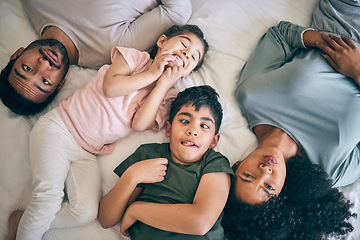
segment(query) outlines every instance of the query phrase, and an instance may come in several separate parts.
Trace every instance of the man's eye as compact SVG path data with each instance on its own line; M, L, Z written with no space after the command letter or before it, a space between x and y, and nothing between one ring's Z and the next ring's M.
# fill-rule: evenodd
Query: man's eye
M43 83L46 85L51 85L49 81L45 79L43 79Z
M29 72L33 69L32 68L26 65L23 65L23 70L27 72Z

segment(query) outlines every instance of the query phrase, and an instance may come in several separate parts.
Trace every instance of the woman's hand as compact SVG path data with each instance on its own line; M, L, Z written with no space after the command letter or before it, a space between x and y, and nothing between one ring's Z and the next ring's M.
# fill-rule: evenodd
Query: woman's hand
M324 43L317 42L316 46L320 49L325 52L323 56L327 61L336 71L345 75L353 79L360 87L360 51L351 40L343 36L340 38L331 34L327 35L328 34L322 34L322 39L328 44L322 44Z

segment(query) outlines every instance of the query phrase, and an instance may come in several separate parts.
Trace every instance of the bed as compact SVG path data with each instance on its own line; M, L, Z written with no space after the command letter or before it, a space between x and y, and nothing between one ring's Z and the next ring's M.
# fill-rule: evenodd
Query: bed
M216 149L228 157L232 164L238 160L244 158L256 145L256 137L248 128L247 123L238 107L234 97L234 91L239 74L242 67L255 47L258 40L268 27L275 25L281 20L285 20L309 27L311 15L317 0L305 0L301 1L291 0L221 0L192 0L193 14L189 23L196 24L201 27L210 45L209 52L201 69L185 79L177 83L175 87L179 90L195 85L208 84L214 87L220 95L222 105L224 109L224 118L220 132L221 136L220 141ZM5 239L7 232L7 222L9 214L16 209L24 209L31 198L31 179L28 155L28 136L33 125L41 114L28 118L14 115L0 102L0 132L1 136L0 153L0 239ZM1 70L8 61L9 56L20 46L24 46L38 37L25 15L19 0L0 0L0 64ZM113 187L117 180L117 176L113 173L113 169L142 143L167 141L163 130L157 133L149 131L133 134L117 142L116 148L112 154L97 157L100 163L103 181L102 188L104 195ZM108 239L128 239L120 235L118 225L104 230L96 220L85 226L60 229L51 229L45 233L43 239ZM44 112L48 111L56 106L60 100L69 96L74 90L87 83L97 71L73 66L69 70L66 83L61 92L52 103ZM360 213L360 179L353 184L340 190L354 203L354 210ZM351 220L356 230L345 239L351 240L360 239L360 218Z

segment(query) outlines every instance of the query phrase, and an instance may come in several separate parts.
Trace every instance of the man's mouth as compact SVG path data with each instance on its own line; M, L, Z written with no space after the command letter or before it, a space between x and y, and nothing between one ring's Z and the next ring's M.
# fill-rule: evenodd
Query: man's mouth
M59 60L58 56L56 52L49 49L40 48L40 52L44 57L48 62L49 60L50 65L56 67L54 68L60 69L61 65L59 61Z
M191 147L197 147L198 149L198 145L195 143L191 141L182 141L182 145L184 146Z

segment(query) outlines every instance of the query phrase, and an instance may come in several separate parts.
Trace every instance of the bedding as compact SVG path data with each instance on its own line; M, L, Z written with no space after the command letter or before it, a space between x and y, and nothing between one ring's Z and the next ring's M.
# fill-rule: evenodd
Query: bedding
M270 27L283 20L306 26L310 26L310 18L317 0L305 0L301 1L291 0L222 0L192 0L193 13L189 23L198 25L204 32L210 48L202 68L185 79L178 81L175 87L180 91L187 87L204 84L208 84L214 87L220 95L220 100L224 110L224 117L220 132L221 137L216 150L227 156L231 163L243 158L256 146L256 137L250 130L235 100L234 95L235 86L241 69L254 49L259 39L266 31ZM9 214L16 209L24 209L31 198L31 180L28 153L28 136L33 125L42 113L31 117L15 116L0 102L0 223L0 240L5 238L7 231L7 222ZM6 65L11 54L21 46L25 46L38 36L25 15L19 0L0 0L0 69ZM105 195L115 184L118 178L113 171L116 166L129 155L141 144L151 142L162 142L167 141L163 130L157 133L149 131L143 132L137 132L117 142L114 153L106 155L98 156L102 174L102 190ZM119 234L119 225L104 230L96 220L86 226L60 229L51 229L45 233L43 239L108 239L129 239ZM69 96L78 88L87 83L97 71L72 65L66 78L67 82L56 98L44 112L48 111L56 106L60 100ZM354 204L354 210L360 213L360 180L351 185L340 189ZM345 239L350 240L360 239L360 219L353 219L354 231Z

